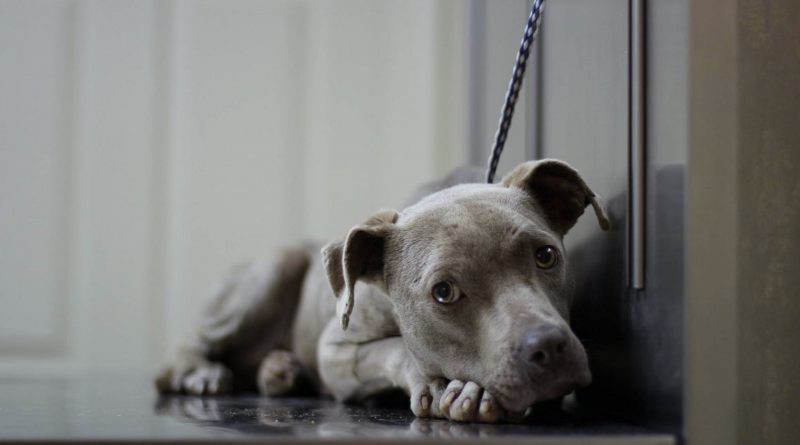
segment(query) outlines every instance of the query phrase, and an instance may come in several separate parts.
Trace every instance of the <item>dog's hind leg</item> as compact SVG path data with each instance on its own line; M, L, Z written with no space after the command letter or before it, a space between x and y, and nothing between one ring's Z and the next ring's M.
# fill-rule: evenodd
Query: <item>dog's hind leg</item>
M310 262L310 253L304 248L285 250L274 259L256 261L236 268L227 277L205 309L200 327L192 339L171 364L165 367L155 380L156 388L163 393L220 394L234 389L255 390L259 366L270 351L278 349L287 350L291 344L291 328L299 302L302 284Z

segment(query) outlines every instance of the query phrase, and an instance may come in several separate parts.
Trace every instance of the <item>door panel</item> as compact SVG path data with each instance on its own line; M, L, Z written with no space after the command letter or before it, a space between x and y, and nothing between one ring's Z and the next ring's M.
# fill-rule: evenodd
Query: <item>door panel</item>
M580 171L592 189L604 199L612 224L611 232L601 232L589 209L565 240L577 281L572 323L580 338L586 343L595 382L579 395L586 405L655 427L680 431L682 394L683 249L683 175L686 149L685 124L674 116L685 116L685 92L685 75L676 59L686 55L685 34L678 32L685 23L686 2L649 2L645 22L647 67L645 77L646 152L645 231L645 289L637 292L628 287L629 205L629 4L628 0L567 0L548 3L543 21L539 95L541 155L564 159Z

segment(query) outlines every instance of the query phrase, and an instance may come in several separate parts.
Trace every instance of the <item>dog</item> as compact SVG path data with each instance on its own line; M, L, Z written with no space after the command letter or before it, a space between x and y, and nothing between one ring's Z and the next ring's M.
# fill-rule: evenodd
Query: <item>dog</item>
M287 249L272 259L253 262L235 268L214 295L196 335L157 376L154 383L160 393L221 394L239 390L255 390L272 397L308 394L328 395L345 402L359 402L393 389L401 389L409 399L412 412L418 417L482 423L515 422L534 403L558 399L592 381L585 349L569 327L569 312L573 296L573 280L562 240L588 206L592 206L602 230L609 229L609 220L597 198L574 168L559 160L547 159L520 164L497 184L464 183L464 175L452 177L427 189L432 192L400 212L384 209L350 230L345 237L321 247L308 245Z

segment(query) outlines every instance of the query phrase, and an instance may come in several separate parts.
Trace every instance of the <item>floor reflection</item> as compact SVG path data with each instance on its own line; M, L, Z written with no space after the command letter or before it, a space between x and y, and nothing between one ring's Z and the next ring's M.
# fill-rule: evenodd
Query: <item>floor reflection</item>
M360 438L396 440L419 439L494 437L512 438L542 436L600 436L653 435L651 431L610 419L607 412L581 413L567 402L561 407L538 407L519 424L507 425L465 424L440 420L416 419L407 407L408 399L404 394L400 399L383 398L369 406L351 406L324 399L271 399L254 395L239 395L227 397L157 396L148 377L140 374L115 374L111 373L72 379L0 379L0 440L15 440L49 442L67 440L75 442L124 440L131 442L152 442L226 440L297 437L314 443L315 439L341 439Z
M156 414L170 417L219 432L226 431L242 434L334 438L347 437L394 438L465 438L541 434L566 434L601 429L606 423L593 425L592 421L577 414L565 411L556 406L537 407L521 424L511 425L466 424L441 420L418 419L406 408L367 407L346 405L323 399L273 399L255 396L217 397L171 396L159 396L155 406Z

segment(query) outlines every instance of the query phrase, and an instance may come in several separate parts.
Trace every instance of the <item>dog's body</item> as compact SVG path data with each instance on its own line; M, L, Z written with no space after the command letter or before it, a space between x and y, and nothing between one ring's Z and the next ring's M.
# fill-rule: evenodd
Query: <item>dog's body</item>
M459 174L426 189L432 193L399 213L386 209L350 231L346 238L326 245L319 256L319 245L286 250L273 260L253 263L234 269L207 309L199 334L155 380L159 391L215 394L237 389L256 389L269 396L295 395L301 392L327 393L340 400L361 400L391 388L400 388L411 396L411 409L417 416L488 422L513 420L534 402L557 398L590 381L585 351L567 325L572 283L561 239L590 203L604 229L609 224L591 191L575 171L560 161L547 160L522 164L497 185L475 184L450 185L477 177Z

